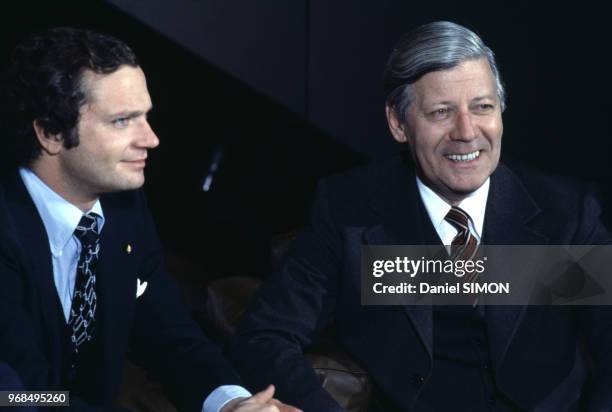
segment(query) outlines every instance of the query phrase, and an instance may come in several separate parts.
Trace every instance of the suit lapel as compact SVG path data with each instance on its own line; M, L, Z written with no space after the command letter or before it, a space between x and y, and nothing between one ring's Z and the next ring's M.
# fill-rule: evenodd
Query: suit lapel
M548 238L531 227L530 223L540 212L539 207L516 176L504 166L500 165L491 177L491 184L486 209L483 236L483 243L489 245L539 245L548 244ZM486 315L492 360L496 370L498 371L514 335L524 316L527 306L520 306L487 306Z
M128 233L124 229L129 223L122 220L121 212L107 207L103 203L103 208L105 216L105 224L101 233L100 258L96 284L99 302L101 327L113 329L117 327L116 323L118 319L123 319L125 310L134 302L136 281L135 274L135 263L131 255L132 246ZM128 244L131 248L128 254Z
M128 340L116 338L128 336L136 294L136 260L132 251L137 248L131 237L132 222L125 206L111 197L102 197L101 201L104 212L105 222L100 241L100 257L98 281L100 312L100 328L105 341L106 352L124 348L115 348L116 343Z
M398 159L395 164L391 165L389 172L384 176L386 182L370 200L370 207L380 223L372 225L364 231L363 240L365 244L376 245L408 245L439 244L440 241L426 213L416 187L415 175L408 161ZM431 305L407 305L402 307L415 329L424 346L431 357L433 352L433 314Z
M6 194L7 206L12 217L16 229L15 232L20 242L25 257L24 261L32 277L30 281L37 296L39 310L48 343L51 364L56 366L50 369L58 372L54 378L55 382L60 380L59 372L61 368L61 330L67 326L63 322L63 311L54 281L52 261L48 237L42 220L18 173L13 173L6 181Z
M100 242L100 260L96 277L96 288L98 300L97 327L97 336L101 339L102 349L102 357L98 360L106 366L102 369L110 376L101 377L101 384L115 381L116 370L112 366L121 358L118 354L124 353L132 321L136 290L136 260L132 254L132 250L136 248L130 237L131 222L123 207L118 206L114 200L108 200L108 197L102 197L101 202L105 218L105 224L102 230ZM112 393L113 388L105 388L105 392Z
M483 242L490 245L523 245L548 244L548 238L543 234L532 228L530 223L541 211L537 204L517 177L505 165L500 165L491 177L491 182L485 215Z

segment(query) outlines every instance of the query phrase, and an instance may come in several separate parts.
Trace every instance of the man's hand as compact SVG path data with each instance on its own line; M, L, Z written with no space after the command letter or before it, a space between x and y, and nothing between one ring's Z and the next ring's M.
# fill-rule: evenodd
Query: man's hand
M248 398L237 398L229 402L222 408L220 412L302 412L301 410L285 404L273 398L275 389L273 385L269 385L266 389Z

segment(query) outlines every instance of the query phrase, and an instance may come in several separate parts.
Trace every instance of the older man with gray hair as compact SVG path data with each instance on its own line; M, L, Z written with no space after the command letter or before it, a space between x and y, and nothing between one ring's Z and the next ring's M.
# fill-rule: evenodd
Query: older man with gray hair
M454 411L525 410L552 411L581 409L609 410L612 405L612 316L608 308L587 308L465 305L461 306L362 306L360 273L362 245L454 245L465 249L479 245L540 245L599 244L609 242L610 234L601 222L599 204L582 184L562 180L531 171L512 170L499 163L503 128L502 113L505 108L505 91L493 53L474 32L452 22L435 22L413 29L395 46L385 70L386 114L392 136L409 149L399 156L321 181L308 225L296 239L280 271L266 281L238 329L234 344L234 357L242 367L242 376L257 389L270 381L276 384L281 397L307 411L338 411L343 410L324 390L303 356L303 349L317 340L321 330L333 316L337 341L363 365L374 382L375 394L370 410Z

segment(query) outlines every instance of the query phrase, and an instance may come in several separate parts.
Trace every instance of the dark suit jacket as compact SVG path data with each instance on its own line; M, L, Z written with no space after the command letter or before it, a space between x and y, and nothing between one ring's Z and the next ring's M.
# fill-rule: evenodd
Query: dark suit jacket
M304 348L317 340L320 332L333 317L336 337L345 349L362 363L380 390L396 409L410 410L432 370L433 326L431 306L361 306L360 301L360 251L362 244L419 244L440 243L419 196L413 172L403 159L396 158L324 180L320 183L310 222L294 242L281 270L265 282L239 327L233 343L232 355L246 382L260 388L270 381L277 385L279 397L310 412L340 410L336 403L323 391L317 378L302 356ZM577 355L579 335L584 333L595 362L590 400L593 408L612 407L612 315L609 308L527 307L489 307L486 311L489 350L497 386L510 399L522 408L530 410L563 410L579 398L586 375L583 358ZM482 238L486 244L591 244L609 242L609 234L600 221L598 204L583 186L534 174L522 178L501 164L492 175Z
M126 352L136 362L144 366L164 385L175 404L182 410L201 410L203 400L217 385L235 383L239 380L216 346L204 336L180 301L178 290L164 269L161 246L141 191L131 191L103 196L100 201L106 218L102 232L96 288L98 300L96 338L86 383L79 382L84 391L71 394L71 403L77 410L92 405L107 407L112 405L118 393ZM63 346L62 333L65 323L53 278L50 247L43 223L18 174L13 174L0 185L0 357L15 369L28 390L61 389L62 357ZM136 299L137 278L148 283L144 293Z

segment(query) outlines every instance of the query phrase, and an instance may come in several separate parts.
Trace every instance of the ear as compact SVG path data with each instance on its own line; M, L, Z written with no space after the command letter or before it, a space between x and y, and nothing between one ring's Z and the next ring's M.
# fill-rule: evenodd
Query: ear
M41 123L38 119L33 121L33 127L38 141L41 147L44 152L51 156L56 155L63 149L63 143L62 139L61 134L51 134L47 132L41 124Z
M407 138L406 131L404 125L399 120L394 109L386 104L385 109L387 121L390 131L393 137L397 142L402 143L407 143Z

